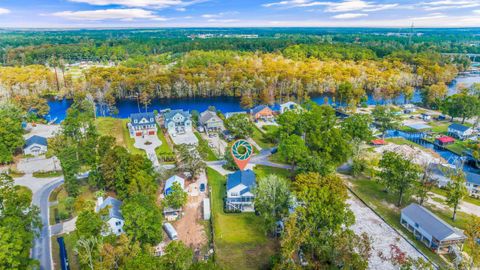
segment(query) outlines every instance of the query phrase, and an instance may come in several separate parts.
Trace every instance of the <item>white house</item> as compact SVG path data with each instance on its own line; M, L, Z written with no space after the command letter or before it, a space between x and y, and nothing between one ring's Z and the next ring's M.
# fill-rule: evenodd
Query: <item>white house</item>
M32 155L36 156L41 155L46 153L48 149L48 143L46 138L41 136L35 135L26 140L25 145L23 150L25 155Z
M256 184L256 176L252 170L240 170L228 175L226 186L226 193L225 208L230 211L253 212L254 210L254 195L252 190Z
M474 131L473 128L469 127L459 124L453 123L455 124L451 124L448 128L448 133L458 138L463 140L466 139L472 135Z
M156 135L157 129L157 127L154 113L136 113L130 115L130 121L128 124L128 128L130 133L130 137L138 136L151 135Z
M120 235L124 232L123 229L124 221L123 217L121 213L121 208L122 202L112 197L108 197L104 201L103 197L98 197L97 199L96 212L100 212L107 207L109 213L107 213L101 217L107 222L109 229L108 231L102 232L102 236L106 236L110 234Z
M163 114L164 120L164 126L168 131L170 135L174 136L178 134L192 133L192 122L190 113L186 111L180 110L171 110L167 111Z
M414 234L415 238L424 243L427 247L435 250L440 253L446 253L456 246L462 246L466 238L462 231L451 226L425 208L417 204L413 203L401 210L401 224L411 232Z
M282 104L280 104L280 114L282 114L286 112L287 111L296 110L300 110L301 108L297 103L290 101Z
M171 189L174 183L178 183L183 190L185 187L185 179L177 175L175 175L166 180L164 191L164 195L168 195L171 191Z
M432 174L431 178L436 182L438 187L445 188L451 180L449 176L455 172L455 166L448 164L432 164L431 166L432 170ZM468 190L470 196L477 198L480 198L480 175L470 172L465 172L466 183L465 184Z

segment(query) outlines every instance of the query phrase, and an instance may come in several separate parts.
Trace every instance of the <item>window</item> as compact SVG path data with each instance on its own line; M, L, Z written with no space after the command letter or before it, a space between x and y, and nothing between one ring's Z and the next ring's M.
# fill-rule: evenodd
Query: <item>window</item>
M231 196L238 196L238 193L234 192L233 193L232 191Z
M121 225L121 221L118 221L114 224L117 226Z
M136 119L134 119L134 123L138 123L138 120Z
M417 223L415 223L415 227L418 228L419 226L419 224Z
M123 231L120 229L118 229L118 233L121 233Z

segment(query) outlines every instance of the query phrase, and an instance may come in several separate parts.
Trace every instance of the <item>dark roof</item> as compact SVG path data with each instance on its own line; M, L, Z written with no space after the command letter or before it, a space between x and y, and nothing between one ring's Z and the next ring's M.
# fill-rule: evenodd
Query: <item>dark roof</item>
M434 175L449 178L449 175L455 173L455 168L451 167L443 166L439 164L431 164L430 166ZM468 182L480 185L480 175L475 173L464 171L466 180Z
M276 103L270 107L271 110L272 108L272 110L277 112L281 110L281 105L278 103Z
M467 183L468 182L475 184L480 185L480 174L476 174L471 172L465 172L466 176Z
M459 230L451 226L442 220L425 208L415 203L413 203L403 209L402 210L402 214L406 216L416 223L420 227L429 234L438 240L441 241L453 234L456 234L460 237L464 237L463 233Z
M229 175L228 174L227 183L227 191L241 184L242 184L247 187L247 188L241 191L241 195L242 194L251 190L249 189L255 186L256 177L253 171L251 170L239 170Z
M155 117L154 113L150 112L148 113L135 113L130 115L131 123L134 126L149 124L151 124L155 123ZM148 122L146 123L140 123L141 120L145 118ZM136 124L135 121L135 120L137 120Z
M252 114L256 114L266 108L267 108L271 109L268 106L264 105L259 105L251 109Z
M27 139L25 143L25 147L28 147L34 144L38 144L40 145L47 146L48 144L47 139L44 137L36 135L33 135L33 136Z
M110 206L108 218L116 218L124 220L120 210L121 208L122 202L112 197L108 197L108 198L104 200L104 201L99 207L100 210L105 208Z
M470 129L471 128L460 124L454 123L455 124L451 124L448 128L449 129L451 129L459 131L464 132Z

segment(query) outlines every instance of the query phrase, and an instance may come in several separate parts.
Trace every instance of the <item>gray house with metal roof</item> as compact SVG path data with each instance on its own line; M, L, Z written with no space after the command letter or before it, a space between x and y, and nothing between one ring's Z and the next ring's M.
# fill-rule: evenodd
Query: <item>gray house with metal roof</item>
M112 197L107 197L107 199L103 200L103 197L98 197L97 200L96 212L106 213L102 217L107 224L110 230L102 232L102 235L105 236L111 234L119 235L123 233L123 229L124 221L121 211L122 202ZM107 208L109 210L103 210Z
M431 212L418 204L413 203L401 210L401 224L411 232L414 234L415 238L424 243L428 247L440 253L444 253L449 252L452 247L457 246L462 246L466 238L462 231L449 225Z
M252 170L240 170L228 175L226 186L226 193L225 206L226 210L235 211L250 212L254 211L254 203L253 205L254 198L253 189L256 184L256 176Z
M448 128L448 133L451 135L463 140L466 139L472 135L473 135L473 128L459 124L455 123L452 123Z

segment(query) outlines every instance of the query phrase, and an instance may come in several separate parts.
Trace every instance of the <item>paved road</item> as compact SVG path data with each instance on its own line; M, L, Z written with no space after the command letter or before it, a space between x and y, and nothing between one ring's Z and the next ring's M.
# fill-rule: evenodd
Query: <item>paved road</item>
M30 173L20 178L15 179L15 184L27 187L32 190L33 195L32 198L32 204L38 206L40 210L40 216L42 223L42 228L39 236L35 239L32 251L32 257L40 262L40 270L48 270L52 269L51 244L50 238L49 215L49 196L52 191L63 183L63 178L35 178Z

